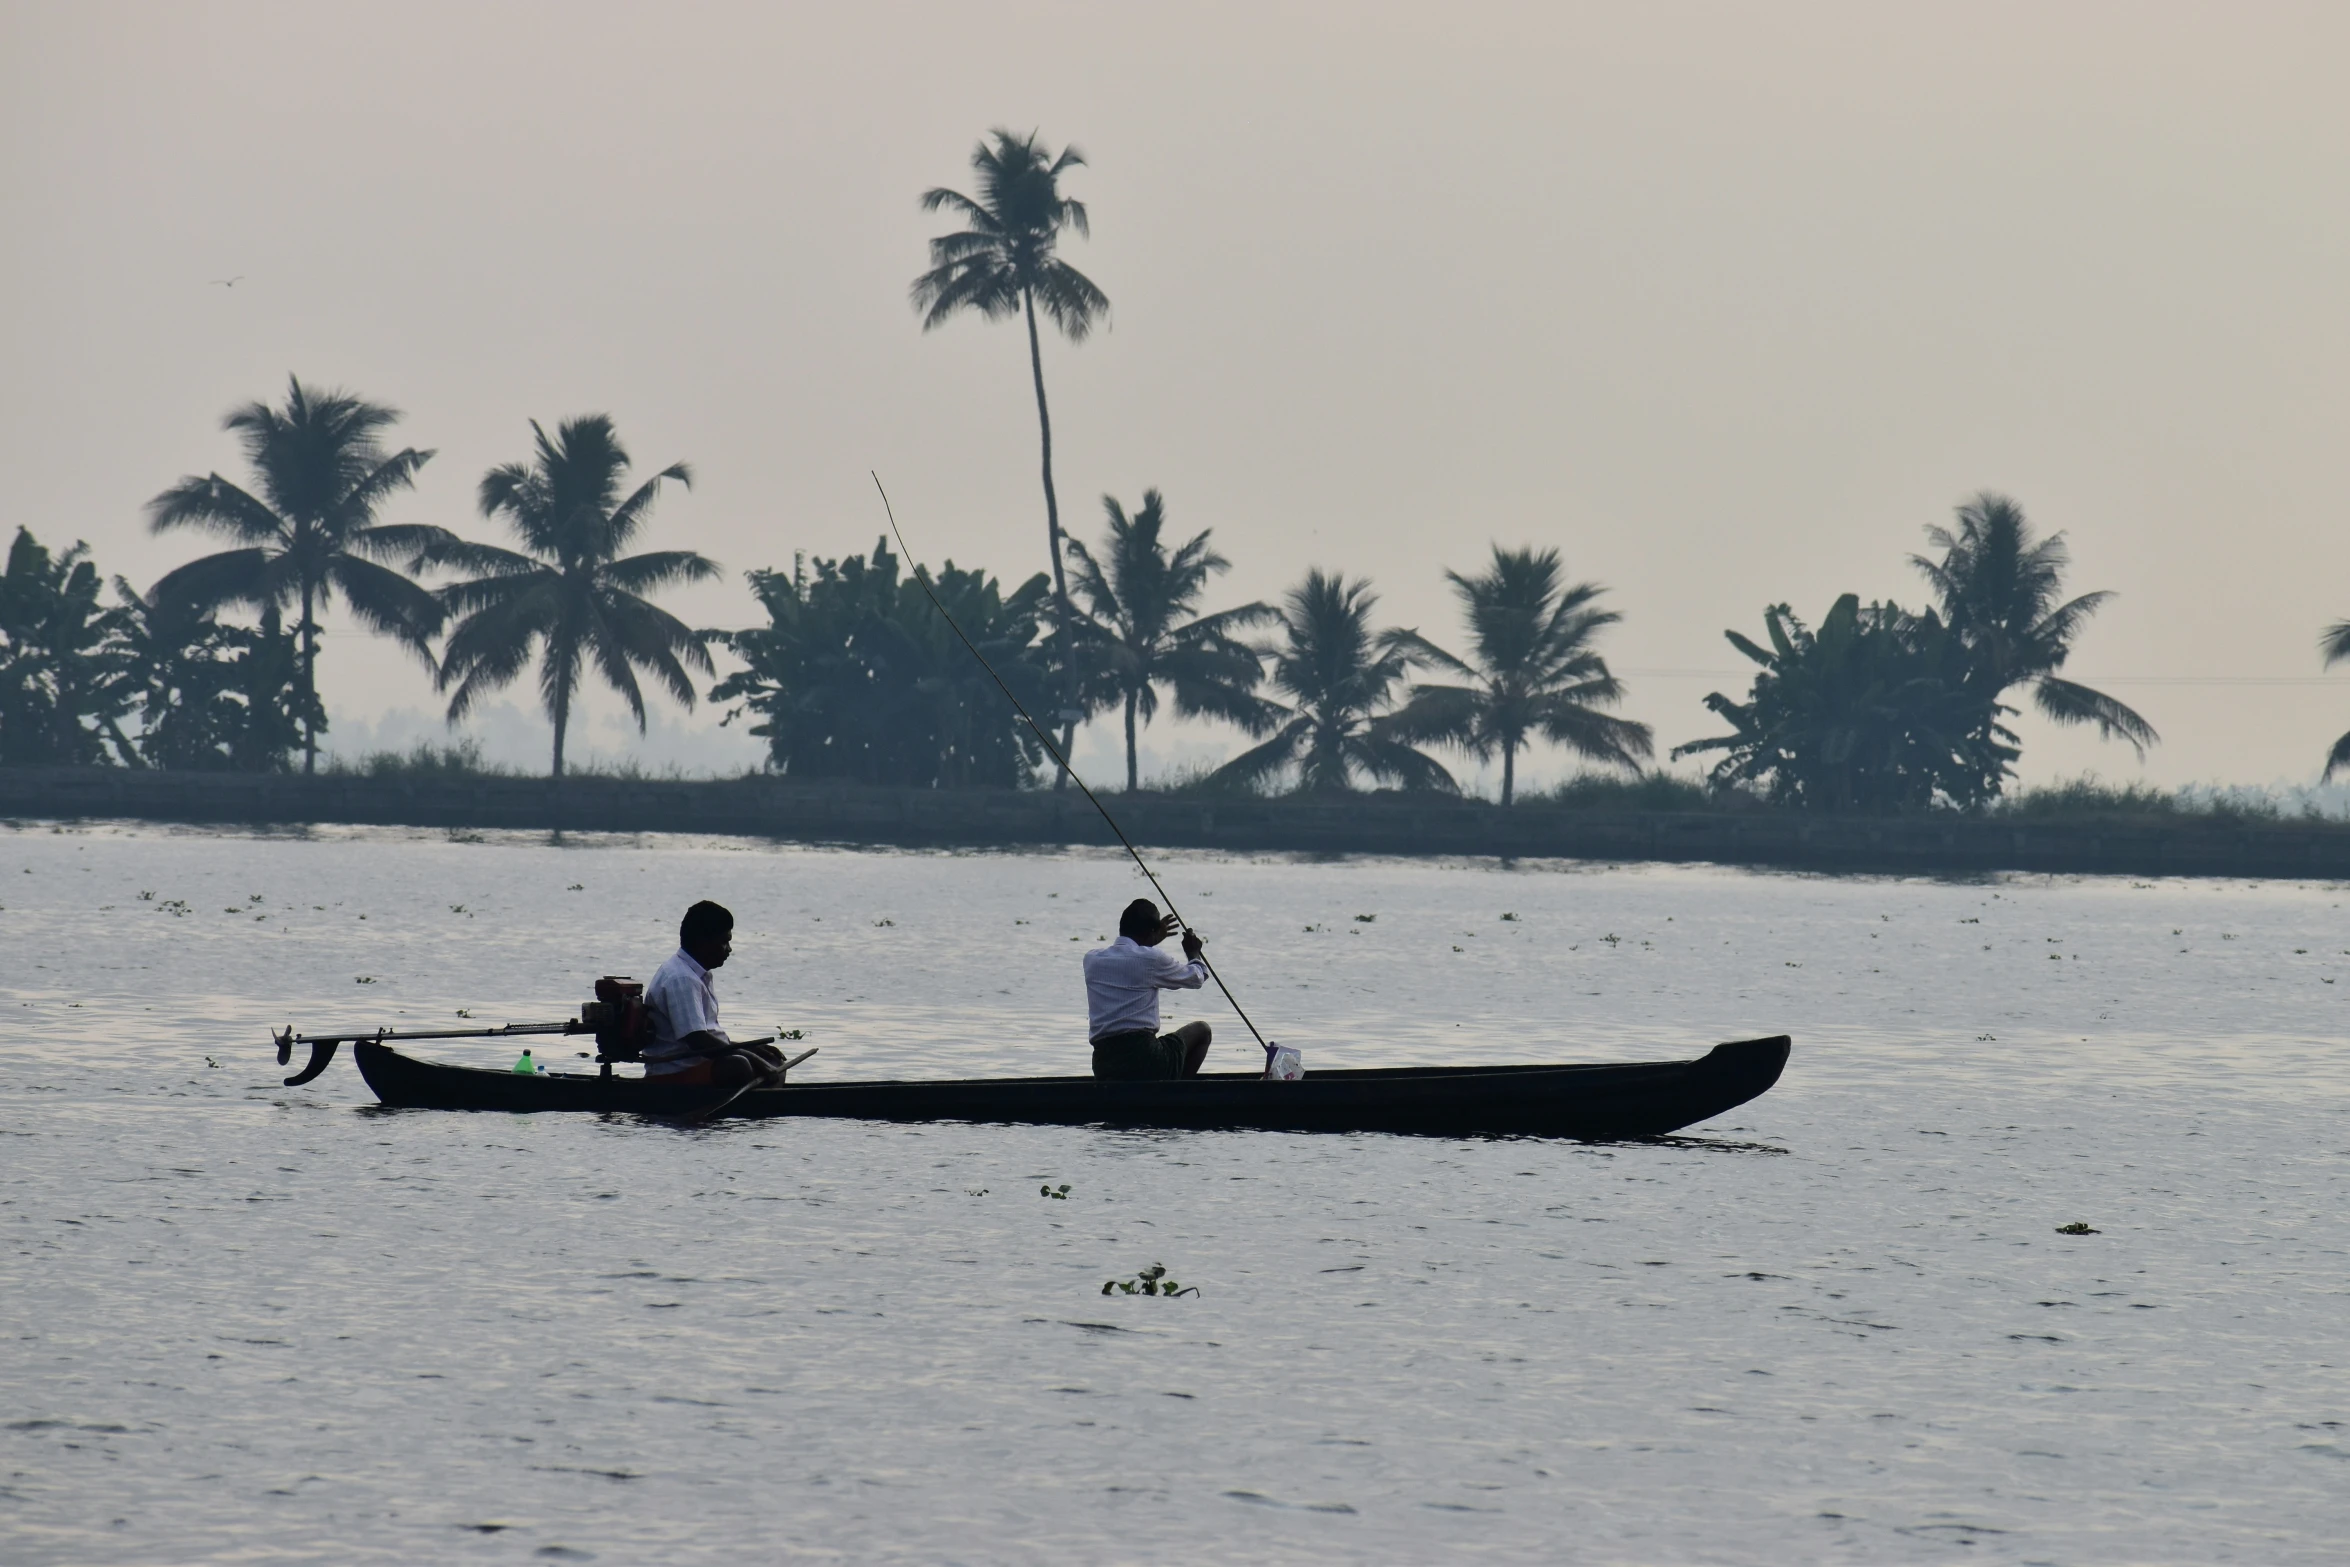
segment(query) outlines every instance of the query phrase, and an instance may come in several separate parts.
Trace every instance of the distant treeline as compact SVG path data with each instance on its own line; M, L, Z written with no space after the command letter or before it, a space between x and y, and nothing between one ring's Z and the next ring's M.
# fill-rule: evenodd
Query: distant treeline
M326 719L316 694L317 618L338 590L365 623L418 652L448 695L451 721L535 663L556 736L555 773L578 680L593 670L644 715L641 673L690 706L717 644L740 662L705 693L767 742L770 769L796 777L921 787L1008 787L1050 781L1051 757L884 540L866 554L747 573L767 623L739 630L692 630L648 601L650 591L719 569L687 550L627 554L660 483L690 477L678 464L630 491L611 421L592 416L537 435L535 459L484 476L483 511L510 519L524 553L466 541L440 528L379 524L351 492L383 489L388 464L429 454L362 449L319 460L306 439L320 422L381 426L384 410L295 384L284 409L239 411L317 469L355 476L306 518L294 512L303 472L274 472L258 440L252 492L213 476L181 481L152 505L158 528L195 520L232 532L241 546L171 570L144 593L117 576L109 602L84 545L54 553L20 528L0 582L0 762L274 771L313 767ZM1447 571L1467 633L1457 654L1415 630L1377 625L1369 582L1316 569L1275 602L1202 609L1214 577L1228 568L1207 532L1169 537L1165 498L1149 490L1131 512L1109 497L1097 546L1068 540L1072 613L1058 616L1043 572L1009 591L982 569L915 570L1029 711L1063 727L1114 714L1124 726L1128 788L1138 787L1136 737L1161 708L1227 720L1254 742L1188 786L1239 791L1459 788L1446 754L1500 762L1503 802L1514 799L1517 756L1542 740L1623 775L1621 787L1588 780L1571 789L1685 807L1713 794L1836 811L1984 805L2001 795L2019 752L2005 695L2022 685L2042 711L2144 747L2156 738L2143 717L2057 674L2099 594L2061 602L2062 539L2038 540L2012 501L1978 496L1919 562L1937 596L1929 611L1841 597L1814 629L1782 604L1764 612L1765 643L1728 635L1759 667L1745 699L1707 698L1730 732L1679 749L1720 754L1706 788L1648 773L1650 730L1614 714L1624 689L1594 644L1617 618L1597 585L1568 578L1555 551L1494 546L1476 572ZM478 766L462 749L378 760L373 771ZM238 606L257 611L250 625L218 618ZM428 588L417 577L439 568L456 580Z
M1122 724L1128 789L1138 788L1137 736L1162 710L1231 722L1250 744L1188 785L1230 791L1458 790L1457 760L1499 764L1501 802L1514 801L1520 754L1547 742L1640 790L1829 810L1977 809L2003 796L2019 754L2010 695L2144 752L2156 731L2129 707L2060 674L2102 592L2065 599L2063 535L2039 539L2015 501L1985 492L1927 534L1937 554L1913 557L1934 597L1927 610L1840 596L1814 626L1782 603L1763 610L1763 641L1727 634L1758 667L1744 698L1706 697L1729 731L1676 749L1715 758L1703 787L1651 773L1652 731L1617 714L1626 693L1597 646L1619 615L1550 548L1493 546L1473 568L1445 571L1463 618L1453 650L1412 629L1378 625L1369 581L1315 569L1274 601L1207 608L1212 581L1229 567L1204 530L1181 538L1155 489L1132 510L1104 496L1104 530L1090 547L1062 528L1038 321L1077 343L1109 312L1108 296L1058 253L1065 232L1088 233L1087 209L1061 189L1082 156L997 130L974 151L975 194L933 188L920 205L957 218L910 291L925 330L967 314L1023 322L1037 410L1050 567L1009 588L980 568L911 569L888 549L747 574L768 623L738 630L693 629L652 601L665 588L720 576L718 565L692 550L637 550L663 487L692 483L683 462L630 486L631 460L607 415L532 428L531 454L481 476L477 504L510 546L380 517L434 454L388 443L395 410L291 379L282 406L256 401L227 415L251 479L187 475L148 504L153 529L211 531L230 547L171 569L143 590L116 576L110 597L84 545L53 551L19 528L0 585L0 763L315 772L327 723L318 688L320 617L333 605L421 660L445 695L451 724L534 667L561 777L572 707L586 678L611 686L644 729L648 683L689 708L706 695L766 742L775 772L931 789L1056 783L1077 725L1111 714ZM933 605L925 583L1050 737L1024 724ZM2327 659L2350 657L2348 622L2326 633ZM714 645L742 666L720 678ZM2345 734L2327 768L2350 764Z

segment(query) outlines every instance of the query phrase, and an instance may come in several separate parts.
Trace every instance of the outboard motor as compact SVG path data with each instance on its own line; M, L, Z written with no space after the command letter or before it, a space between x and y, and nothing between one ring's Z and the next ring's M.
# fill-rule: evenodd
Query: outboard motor
M641 1062L643 1048L652 1041L651 1019L644 1003L644 984L625 976L604 976L595 982L596 999L581 1006L580 1022L593 1030L597 1043L602 1077L610 1077L613 1062Z

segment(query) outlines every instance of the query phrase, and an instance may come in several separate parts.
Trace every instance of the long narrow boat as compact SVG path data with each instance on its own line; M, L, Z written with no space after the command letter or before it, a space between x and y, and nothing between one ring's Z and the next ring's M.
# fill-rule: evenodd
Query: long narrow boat
M724 1108L727 1116L851 1118L893 1122L962 1121L1307 1132L1382 1132L1456 1136L1526 1135L1598 1140L1654 1138L1709 1119L1765 1093L1777 1081L1790 1053L1788 1037L1721 1044L1697 1060L1605 1065L1430 1067L1311 1071L1301 1080L1282 1082L1236 1073L1157 1082L1115 1082L1079 1077L795 1083L745 1093ZM637 1077L560 1073L529 1075L430 1062L402 1054L388 1044L360 1042L354 1048L361 1074L386 1106L418 1109L595 1112L693 1117L712 1103L709 1087L677 1087Z

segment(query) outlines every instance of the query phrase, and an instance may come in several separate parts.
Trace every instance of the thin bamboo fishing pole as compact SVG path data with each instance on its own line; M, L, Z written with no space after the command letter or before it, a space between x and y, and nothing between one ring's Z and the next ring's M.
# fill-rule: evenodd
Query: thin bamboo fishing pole
M1049 732L1039 723L958 624L933 589L924 570L914 561L877 473L869 471L883 502L892 532L917 581L937 611L1039 739L1048 754L1092 803L1161 898L1168 912L1190 933L1189 922L1182 919L1173 899L1115 819L1050 738ZM1270 1058L1276 1047L1262 1035L1202 949L1199 959L1232 1008Z

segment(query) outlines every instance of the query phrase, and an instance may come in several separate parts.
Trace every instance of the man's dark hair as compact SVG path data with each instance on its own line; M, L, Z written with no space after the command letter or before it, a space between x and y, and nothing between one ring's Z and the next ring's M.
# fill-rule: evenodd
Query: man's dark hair
M733 914L720 904L706 899L695 903L687 910L681 922L679 936L681 948L691 949L710 940L730 936L735 923Z
M1121 914L1118 926L1119 934L1145 944L1158 938L1160 933L1161 915L1155 903L1148 899L1138 898L1129 904Z

